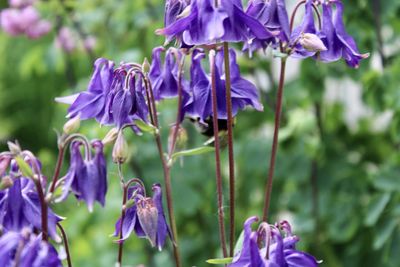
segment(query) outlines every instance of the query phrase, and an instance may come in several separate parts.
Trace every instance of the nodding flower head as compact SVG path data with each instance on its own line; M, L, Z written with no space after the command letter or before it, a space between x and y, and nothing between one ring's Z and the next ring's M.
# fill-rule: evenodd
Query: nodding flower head
M259 22L254 18L246 14L243 10L242 4L240 0L191 0L190 4L184 8L181 6L182 12L176 16L175 13L170 12L166 14L169 24L163 29L158 30L157 33L165 35L168 41L174 38L186 45L202 45L213 44L217 41L237 42L246 41L246 42L255 37L265 39L273 35ZM170 16L175 14L175 18ZM166 4L174 2L170 1Z
M42 236L33 234L30 229L23 229L19 232L8 232L1 236L0 241L0 266L13 266L13 263L18 262L18 266L25 267L40 267L44 266L49 267L61 267L62 265L60 258L56 250L51 243L42 241Z
M25 228L33 230L41 230L42 226L41 221L41 207L37 188L30 177L24 177L16 162L12 160L9 165L9 169L4 171L2 177L2 183L3 187L0 190L0 218L0 224L6 232L13 231L18 232ZM48 231L51 238L57 242L61 241L60 237L57 235L56 224L63 219L57 215L48 207ZM28 165L36 164L40 172L40 162L32 163L32 160L25 160ZM44 177L40 177L41 181Z
M135 131L139 131L137 127L134 127L134 121L139 120L147 122L148 110L147 104L145 98L145 92L141 70L137 65L122 62L118 68L114 68L114 62L101 58L94 63L94 71L90 82L86 91L73 95L55 99L59 102L70 104L67 117L72 118L80 115L80 120L95 119L101 124L114 125L120 129L127 124L132 124Z
M105 205L105 198L107 191L107 173L105 157L103 151L103 144L98 140L92 142L91 146L85 146L85 156L83 157L81 153L81 148L84 144L79 141L73 141L71 145L70 167L67 173L63 179L62 188L62 195L55 201L59 202L65 200L68 196L70 191L80 200L85 201L88 207L89 211L93 211L94 202L97 201L103 206ZM94 149L94 155L92 154L91 147Z
M292 234L290 226L288 222L284 221L276 225L270 225L264 222L260 224L259 228L255 231L252 230L251 225L259 220L257 217L250 217L244 224L244 236L242 249L235 255L232 263L227 266L230 267L270 267L274 266L285 267L314 267L318 266L320 262L316 260L313 256L304 252L300 251L295 248L295 244L299 241L298 237Z
M191 111L190 114L191 117L199 118L200 123L205 123L210 116L214 116L212 109L212 89L211 74L206 73L202 65L202 61L206 54L201 50L195 49L192 56L191 75L191 85L193 96L193 101L190 106ZM239 111L247 106L251 106L257 110L262 110L263 108L259 101L257 88L249 81L241 77L238 65L236 61L236 54L233 49L230 49L230 64L231 80L232 102L232 110L234 117ZM227 119L226 104L225 74L224 57L224 52L219 50L215 58L215 82L217 94L217 102L218 119Z
M121 226L121 218L116 222L114 236L121 237L117 242L122 242L128 238L134 230L136 235L141 238L147 238L153 247L157 247L160 251L165 243L166 237L169 235L172 240L171 233L166 221L162 203L162 190L160 184L155 184L152 186L153 196L152 198L146 197L145 190L141 184L129 187L127 196L128 196L127 202L132 202L133 204L126 208L124 219Z

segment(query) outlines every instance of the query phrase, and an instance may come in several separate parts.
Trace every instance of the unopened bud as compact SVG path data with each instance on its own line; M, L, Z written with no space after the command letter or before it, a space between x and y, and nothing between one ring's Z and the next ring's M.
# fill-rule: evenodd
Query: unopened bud
M150 70L150 64L147 58L145 58L143 63L142 65L142 69L143 73L148 73Z
M67 134L72 134L78 131L78 130L80 126L80 117L78 116L75 117L70 119L64 124L63 129L64 133Z
M17 141L15 143L8 141L10 142L7 142L8 147L10 152L13 154L17 155L21 153L21 149Z
M143 199L138 202L137 211L138 218L141 226L143 230L150 242L153 247L156 245L156 241L158 224L158 210L155 204L151 198L146 198L144 199Z
M105 145L107 145L115 142L116 138L117 140L119 130L116 128L112 128L106 135L103 139L102 142Z
M119 163L121 164L125 162L127 160L129 152L129 148L127 143L123 135L122 131L120 131L117 138L113 148L112 155L113 160L115 163Z
M13 186L13 181L11 177L7 175L8 176L4 176L1 180L0 185L0 190L3 190L9 188Z
M326 51L327 49L323 42L322 41L317 35L309 33L303 33L300 38L299 42L307 51L314 52Z

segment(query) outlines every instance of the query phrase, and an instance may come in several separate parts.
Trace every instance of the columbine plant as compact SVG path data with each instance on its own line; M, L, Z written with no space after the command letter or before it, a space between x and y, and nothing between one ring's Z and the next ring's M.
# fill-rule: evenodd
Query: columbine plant
M153 48L151 64L145 59L143 64L122 62L118 66L108 59L100 58L95 61L93 74L86 90L74 95L56 99L69 105L64 132L58 139L59 154L53 177L49 183L43 175L40 162L31 152L21 149L17 143L9 143L10 150L0 154L0 207L1 211L0 222L4 233L0 239L0 266L45 266L61 266L61 260L52 244L64 241L69 267L71 262L66 235L61 225L63 218L53 213L50 206L63 201L72 193L78 201L84 201L91 213L96 201L104 207L107 190L107 164L103 149L105 145L113 145L112 158L118 169L122 193L121 216L116 220L114 236L119 247L117 262L120 267L123 259L123 245L134 232L137 237L148 239L151 246L161 250L169 238L173 246L176 267L182 266L172 197L171 170L178 157L214 151L216 180L218 220L222 259L208 261L233 267L288 266L316 266L320 263L312 256L295 248L299 238L292 233L290 224L285 221L275 224L269 223L269 209L278 143L286 64L288 58L310 58L324 62L332 62L343 58L350 67L356 68L368 54L360 54L353 38L346 32L343 20L343 3L339 0L314 1L310 0L299 1L289 18L284 0L250 0L245 8L240 0L167 0L165 7L165 28L156 31L166 37L165 47ZM280 58L281 68L276 102L274 135L266 186L262 221L255 232L250 226L257 221L258 217L250 217L244 224L243 241L238 244L239 250L234 253L235 243L235 180L233 130L235 117L241 109L250 107L263 112L257 89L252 83L241 76L235 50L229 47L229 43L240 43L245 51L251 55L259 50L270 48L275 56ZM164 184L168 216L164 214L162 186L158 183L152 186L152 198L147 194L144 180L137 178L125 179L122 168L129 158L129 149L125 129L131 129L137 136L147 132L153 135L159 154L164 175ZM178 98L176 120L171 127L167 149L163 145L156 103L170 98ZM227 247L220 154L220 139L226 130L229 161L229 245ZM207 146L185 150L186 131L181 124L186 117L200 126L202 133L213 136L211 141L213 148ZM113 127L102 141L98 140L89 141L87 137L77 132L81 120L95 119L99 124ZM70 151L69 168L65 175L61 176L62 164L66 150ZM34 1L11 1L15 8L27 9ZM297 11L303 7L304 15L299 25L294 25ZM2 25L12 29L10 20L2 14ZM186 62L190 63L188 76L184 72ZM175 40L176 47L166 46ZM61 236L57 233L58 226Z

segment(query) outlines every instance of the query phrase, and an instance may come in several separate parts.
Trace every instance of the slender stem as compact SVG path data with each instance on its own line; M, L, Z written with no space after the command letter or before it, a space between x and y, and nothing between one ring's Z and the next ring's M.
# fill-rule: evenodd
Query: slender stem
M57 223L57 227L58 227L61 233L63 239L64 247L65 245L65 250L67 257L67 261L68 267L72 267L71 255L70 255L68 239L67 235L64 229L60 223Z
M314 234L316 248L320 247L319 246L319 234L320 230L319 211L319 203L318 198L319 200L318 179L318 163L316 159L313 159L311 163L310 178L312 202L312 215L314 219L315 223L314 232L315 230L315 236Z
M271 197L273 180L275 164L276 157L278 145L278 140L282 109L282 104L285 76L286 62L286 58L281 58L281 64L279 84L277 94L277 101L275 111L275 121L273 139L269 168L268 176L265 191L265 195L263 213L263 221L267 221L267 218L269 213L270 199Z
M122 240L123 238L123 231L122 231L124 219L125 219L125 207L127 196L127 190L128 188L125 183L124 180L122 173L122 167L120 163L118 163L118 172L120 179L123 191L122 207L121 212L120 227L119 231L120 231L119 235L119 239L118 258L117 262L119 267L122 266L123 248L124 241Z
M226 41L224 44L224 56L225 76L226 98L227 119L228 141L228 147L229 169L229 190L230 196L229 200L230 212L230 239L229 256L232 257L234 252L235 240L235 175L234 156L233 133L233 121L232 106L231 89L230 66L230 62L229 45Z
M170 170L168 164L164 155L160 133L158 131L155 135L155 139L160 159L162 164L165 184L167 204L168 211L170 224L172 230L173 246L173 250L176 267L181 267L180 254L178 244L178 237L175 217L173 204L172 193L172 188ZM151 84L146 76L145 81L146 92L150 114L151 121L154 126L159 129L158 119L154 96L152 91Z
M291 15L290 22L290 32L292 32L294 25L294 23L295 17L300 6L306 3L308 1L304 0L300 0L296 5ZM312 3L313 8L317 16L319 24L319 28L321 28L322 25L321 16L317 6L315 5L317 4Z
M219 140L218 119L217 95L216 80L215 57L215 51L211 49L210 54L210 67L212 86L212 102L213 118L214 140L215 151L216 171L217 200L218 204L218 212L219 230L221 246L224 258L227 257L227 253L225 233L224 217L223 204L223 191L221 171L220 148Z
M55 189L56 184L59 178L60 172L62 167L64 155L65 147L63 144L59 149L57 162L52 180L52 183L49 190L50 193L53 193Z

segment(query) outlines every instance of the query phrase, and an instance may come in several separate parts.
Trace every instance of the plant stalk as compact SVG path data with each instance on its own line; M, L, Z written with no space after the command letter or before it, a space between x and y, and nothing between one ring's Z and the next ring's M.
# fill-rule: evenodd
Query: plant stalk
M235 173L234 156L233 133L233 119L232 108L231 87L230 68L230 64L229 43L225 41L224 46L224 58L225 76L226 98L227 119L228 141L228 148L229 170L229 192L230 196L229 200L230 214L229 222L230 220L230 239L229 256L233 257L235 242Z
M58 227L61 233L63 239L64 247L65 245L65 250L67 257L67 263L68 267L72 267L71 255L70 254L69 245L67 235L64 229L60 223L57 223L57 227Z
M220 235L221 248L223 253L223 257L226 258L227 256L226 240L225 233L224 215L223 206L223 189L221 172L220 147L219 141L218 120L217 94L216 81L215 56L215 51L211 49L209 59L210 57L210 66L212 89L212 102L213 118L214 140L215 151L216 171L217 200L218 210L219 233Z
M286 58L281 58L280 76L278 89L277 94L277 101L275 110L274 129L272 148L270 160L268 176L265 191L265 195L263 213L263 221L266 222L268 218L269 212L270 202L272 190L274 172L275 168L275 164L278 146L279 129L281 120L282 106L283 95L285 78L286 62Z

